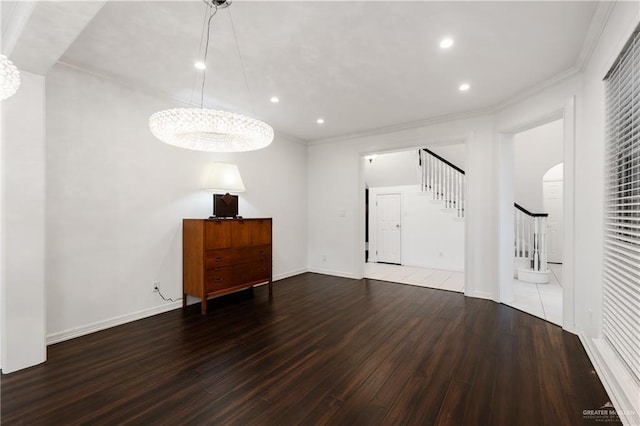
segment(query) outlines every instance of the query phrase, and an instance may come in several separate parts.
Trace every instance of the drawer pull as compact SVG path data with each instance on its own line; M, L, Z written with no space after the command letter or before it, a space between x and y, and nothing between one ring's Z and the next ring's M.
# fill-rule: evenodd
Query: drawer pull
M219 262L223 260L223 257L221 256L219 256L215 258L215 261Z
M215 266L214 271L221 271L222 269L222 267L216 267Z
M224 279L217 277L219 278L215 278L214 281L215 282L222 282L223 280Z

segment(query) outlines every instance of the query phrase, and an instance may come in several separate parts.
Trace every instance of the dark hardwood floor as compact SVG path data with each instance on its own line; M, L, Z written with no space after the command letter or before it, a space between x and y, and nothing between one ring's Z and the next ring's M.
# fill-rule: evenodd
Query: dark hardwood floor
M51 346L46 364L1 377L1 418L3 424L194 424L280 425L299 424L364 425L375 424L570 425L586 424L582 410L597 409L610 401L577 337L533 316L490 301L466 298L462 294L370 280L352 280L308 273L277 282L271 300L266 286L211 301L207 316L201 316L198 304Z

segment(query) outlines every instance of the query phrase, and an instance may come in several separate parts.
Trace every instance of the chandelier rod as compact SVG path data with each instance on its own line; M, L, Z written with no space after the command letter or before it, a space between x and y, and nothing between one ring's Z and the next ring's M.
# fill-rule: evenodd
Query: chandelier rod
M239 44L235 27L231 11L229 8L229 15L233 32L236 48L237 53L240 61L244 79L245 84L249 98L250 103L252 112L254 117L256 116L252 93L249 86L245 67L243 58L240 51Z
M207 24L207 28L206 43L204 51L204 56L203 61L206 66L206 62L208 54L210 38L210 34L211 24L213 18L216 14L218 10L218 5L214 2L209 7L209 14L213 8L213 12L209 17ZM204 91L206 79L206 67L203 71L203 77L202 82L201 93L200 108L203 109Z
M196 58L199 60L202 58L202 50L204 41L205 33L205 28L207 23L209 3L205 2L205 11L202 26L200 42ZM193 73L192 91L191 92L190 104L194 104L194 96L197 79L199 74L198 69L195 69Z

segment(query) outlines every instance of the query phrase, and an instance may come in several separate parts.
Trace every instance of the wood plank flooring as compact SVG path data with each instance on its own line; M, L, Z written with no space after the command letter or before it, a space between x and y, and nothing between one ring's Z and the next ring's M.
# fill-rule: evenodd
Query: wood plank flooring
M271 299L266 286L212 300L206 317L200 315L199 304L50 346L46 364L1 377L1 419L3 424L82 424L103 425L126 424L345 425L404 424L427 425L577 425L587 423L581 412L602 407L609 399L577 337L545 321L492 301L467 298L457 293L369 280L352 280L308 273L277 282Z

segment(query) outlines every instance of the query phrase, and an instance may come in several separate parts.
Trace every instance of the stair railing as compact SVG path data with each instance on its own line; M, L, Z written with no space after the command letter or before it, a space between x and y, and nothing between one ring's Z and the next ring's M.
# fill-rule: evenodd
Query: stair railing
M422 182L421 186L422 190L432 192L434 200L444 201L445 208L454 209L458 218L464 218L464 206L465 172L461 169L428 149L423 149L419 151L420 156L419 160L422 167Z
M516 259L528 259L530 269L534 271L547 271L548 266L547 261L548 250L547 245L547 213L532 213L522 207L514 202L515 212L514 224L515 226L515 255Z
M431 192L434 200L444 201L445 208L455 209L458 218L465 218L465 171L428 149L424 148L419 151L419 162L422 172L421 191L426 192ZM514 217L515 231L514 254L517 259L528 259L531 270L538 271L547 271L547 237L546 233L548 213L532 213L514 202Z

